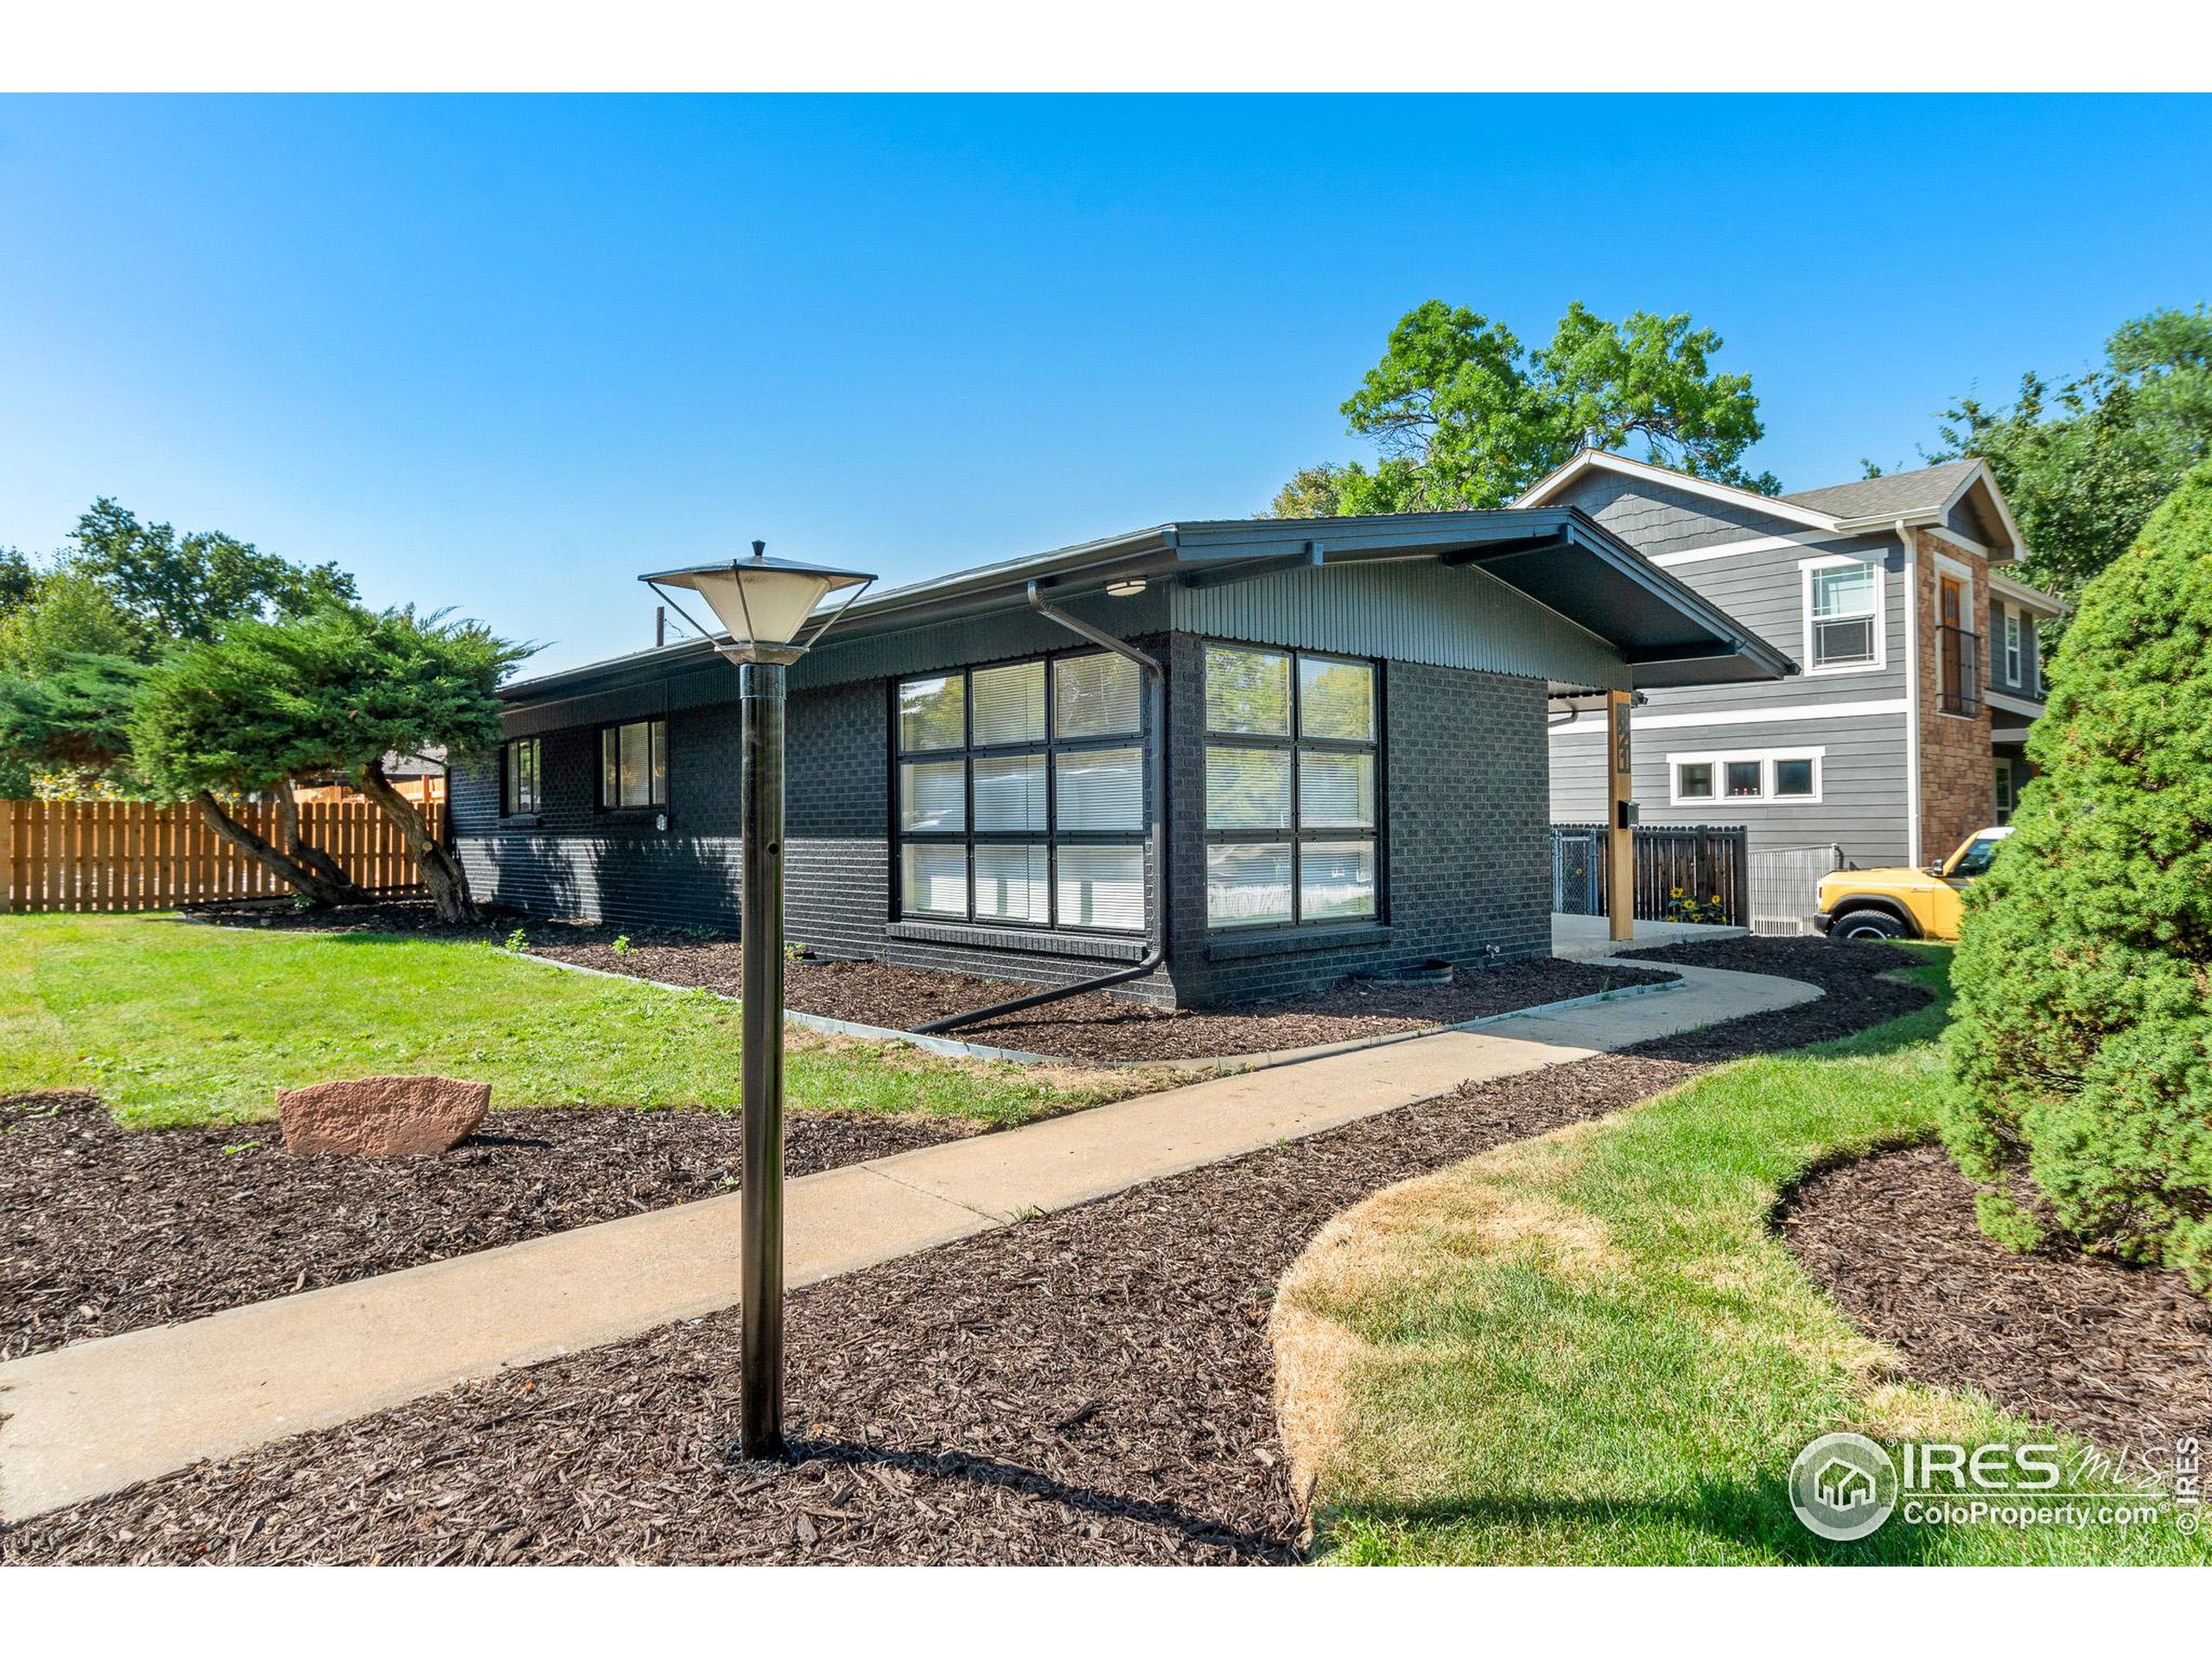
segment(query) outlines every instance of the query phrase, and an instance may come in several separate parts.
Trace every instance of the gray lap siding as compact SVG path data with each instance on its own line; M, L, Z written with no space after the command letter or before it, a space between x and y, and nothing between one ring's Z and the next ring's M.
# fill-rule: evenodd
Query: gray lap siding
M1384 918L1329 939L1210 932L1205 926L1203 702L1199 640L1180 632L1148 642L1169 660L1167 768L1170 836L1170 965L1122 992L1154 1006L1191 1006L1280 995L1441 957L1470 963L1540 954L1549 949L1545 686L1537 679L1401 662L1383 664ZM532 914L633 925L698 926L734 933L739 920L738 726L734 671L593 697L588 723L558 726L559 710L518 710L510 732L535 731L543 741L547 808L534 823L501 819L499 756L455 761L450 804L456 848L479 896ZM1095 945L1077 937L899 925L893 914L888 679L793 689L787 708L786 934L826 955L1058 985L1129 964L1142 939ZM598 727L607 720L657 716L669 720L667 824L595 810Z

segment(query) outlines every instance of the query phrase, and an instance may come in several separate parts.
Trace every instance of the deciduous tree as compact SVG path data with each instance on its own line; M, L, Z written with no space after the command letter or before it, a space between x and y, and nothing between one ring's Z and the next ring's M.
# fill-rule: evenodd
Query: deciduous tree
M1357 461L1304 467L1275 498L1275 517L1497 507L1506 504L1582 448L1640 450L1644 457L1694 474L1771 493L1781 487L1771 474L1750 475L1738 463L1763 434L1748 375L1715 373L1709 361L1723 343L1711 330L1694 328L1688 315L1635 312L1620 322L1605 321L1579 302L1570 306L1547 347L1529 351L1504 324L1433 299L1408 312L1392 329L1382 358L1341 408L1352 433L1375 442L1381 456L1372 471Z
M2201 304L2192 310L2164 309L2129 321L2108 338L2104 363L2055 387L2033 372L2023 377L2017 398L2006 407L1966 397L1940 416L1943 448L1931 460L1977 456L1987 460L2028 543L2024 572L2039 585L2069 600L2132 543L2152 513L2193 468L2212 456L2212 313Z

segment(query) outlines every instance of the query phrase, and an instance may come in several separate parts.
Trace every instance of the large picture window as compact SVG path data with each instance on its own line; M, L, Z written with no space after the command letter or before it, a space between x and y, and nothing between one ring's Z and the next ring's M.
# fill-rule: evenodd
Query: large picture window
M900 912L906 917L1051 928L1141 932L1145 925L1146 772L1140 670L1132 660L1103 651L1040 658L901 681L895 689L896 808Z
M1211 645L1204 647L1207 925L1216 928L1262 928L1375 918L1379 908L1378 765L1380 719L1376 666L1370 661L1253 647Z
M542 740L532 738L512 741L505 745L502 811L507 816L532 815L543 810Z
M667 804L666 721L652 721L626 723L602 728L600 805L608 809L658 807Z

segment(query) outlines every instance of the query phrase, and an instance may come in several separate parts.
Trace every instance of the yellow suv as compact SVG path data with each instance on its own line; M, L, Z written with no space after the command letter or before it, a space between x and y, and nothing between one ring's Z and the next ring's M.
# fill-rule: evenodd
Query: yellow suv
M1958 938L1963 890L1969 881L1987 871L1999 845L2012 832L2008 827L1993 827L1975 833L1943 861L1923 870L1904 868L1838 872L1821 879L1816 891L1815 928L1834 939Z

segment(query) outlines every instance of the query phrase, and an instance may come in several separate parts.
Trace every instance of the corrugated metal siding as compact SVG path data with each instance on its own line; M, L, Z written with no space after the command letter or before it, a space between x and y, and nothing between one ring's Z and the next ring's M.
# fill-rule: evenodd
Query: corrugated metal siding
M1619 654L1604 642L1478 569L1423 561L1303 568L1215 587L1173 588L1171 598L1173 626L1179 632L1599 687L1628 684Z

